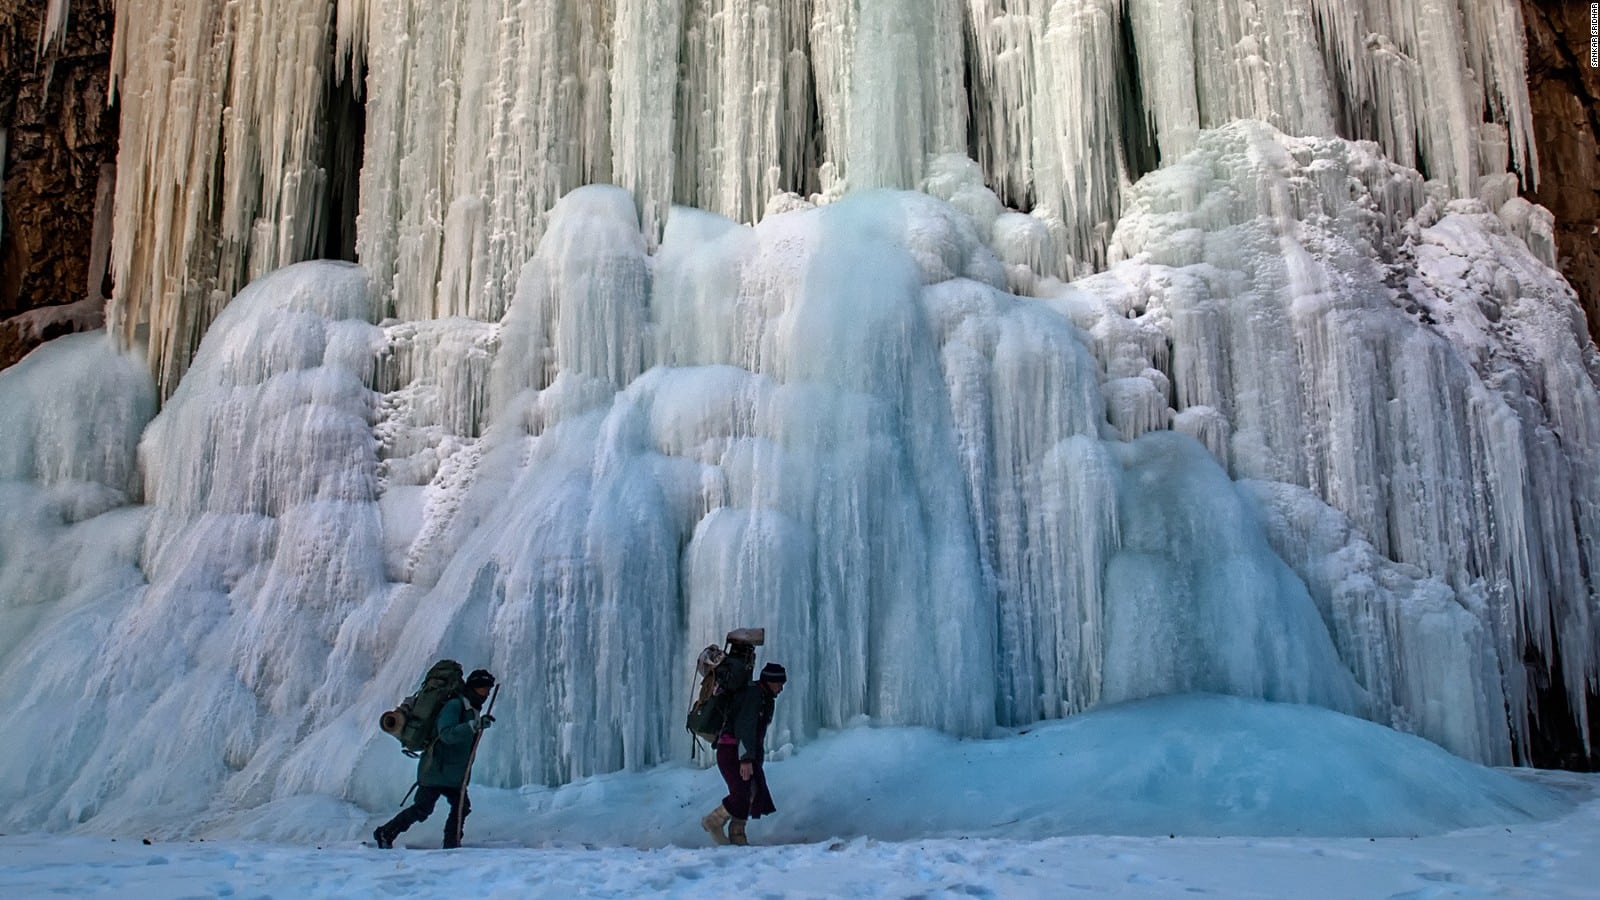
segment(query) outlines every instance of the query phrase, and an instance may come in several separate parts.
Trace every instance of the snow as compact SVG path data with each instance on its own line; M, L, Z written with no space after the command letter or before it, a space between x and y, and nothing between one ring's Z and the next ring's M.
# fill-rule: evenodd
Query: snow
M212 821L178 841L132 829L95 836L0 836L0 888L17 897L62 891L85 896L351 896L391 890L414 895L469 890L481 896L698 896L709 890L760 890L769 896L905 896L921 893L1035 897L1090 890L1149 897L1202 888L1239 896L1373 896L1419 890L1433 897L1509 892L1551 897L1584 896L1596 871L1589 849L1600 823L1596 776L1489 770L1466 763L1421 740L1317 708L1194 694L1116 706L991 741L956 740L929 730L853 726L800 748L784 747L767 767L780 812L750 823L755 848L711 848L697 821L723 792L717 773L684 765L593 777L560 788L474 789L465 850L437 851L439 818L411 828L392 852L357 845L381 817L324 799L283 802ZM483 737L485 746L505 736L503 719Z
M13 329L32 342L40 341L51 329L59 329L69 333L75 333L100 329L104 324L105 298L90 297L75 302L32 309L0 322L5 327Z
M194 896L309 897L454 895L467 888L482 897L695 897L757 890L764 896L804 898L941 896L1058 897L1070 891L1150 898L1208 892L1239 898L1288 898L1313 890L1325 897L1512 895L1567 898L1591 897L1594 868L1588 857L1595 827L1592 806L1584 815L1537 828L1485 829L1442 838L1355 840L1203 838L1065 838L1034 842L946 839L899 843L865 839L746 850L586 848L559 844L538 849L469 849L409 854L400 860L340 843L310 849L252 842L153 844L85 838L0 837L0 857L18 861L0 869L0 886L19 896L40 895L64 886L75 896L150 898Z

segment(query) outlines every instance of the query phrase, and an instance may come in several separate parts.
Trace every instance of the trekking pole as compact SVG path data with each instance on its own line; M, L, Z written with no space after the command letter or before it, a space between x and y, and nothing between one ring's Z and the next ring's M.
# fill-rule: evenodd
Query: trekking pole
M471 746L458 796L458 801L452 811L452 815L456 817L454 832L459 837L464 826L464 810L467 804L467 787L479 742L484 731L480 728L475 734ZM483 715L490 715L498 694L499 685L495 684Z
M686 730L691 736L691 762L697 762L700 742L698 737L692 729L686 726ZM697 661L689 682L692 693L695 677L700 675ZM696 701L691 701L691 712L695 708Z

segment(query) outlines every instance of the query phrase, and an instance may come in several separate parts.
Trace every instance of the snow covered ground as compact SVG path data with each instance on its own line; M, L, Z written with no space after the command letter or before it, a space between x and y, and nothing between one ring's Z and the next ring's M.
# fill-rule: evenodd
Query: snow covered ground
M888 842L864 838L767 847L642 849L552 843L548 846L383 853L344 842L318 847L251 842L142 843L128 840L21 836L0 838L0 891L13 898L58 895L132 898L433 896L482 897L951 897L1178 896L1202 894L1271 898L1594 897L1600 869L1592 850L1600 836L1600 804L1591 802L1567 819L1530 826L1476 829L1432 838L1192 838L1088 836L1040 840L946 839ZM1573 778L1592 789L1600 781Z
M1558 819L1522 825L1481 827L1431 837L1321 838L1071 836L1039 840L946 838L889 842L863 837L750 848L669 847L646 849L551 840L532 847L495 845L451 851L429 850L380 852L345 840L317 846L250 841L156 842L146 846L137 840L33 835L0 837L0 894L11 897L116 896L123 898L435 896L516 897L610 896L889 897L945 896L1044 897L1104 894L1157 897L1212 893L1230 897L1595 897L1600 868L1594 849L1600 838L1600 776L1540 774L1538 781L1588 798L1576 811Z
M1593 897L1600 870L1593 848L1600 835L1600 776L1488 769L1454 758L1425 741L1326 710L1210 696L1159 699L1096 711L994 741L961 741L924 729L856 727L780 753L769 769L781 812L750 825L755 848L712 848L694 822L721 794L716 774L682 765L600 776L558 788L478 789L463 851L437 851L442 812L404 835L399 851L379 852L359 840L383 817L330 798L297 798L201 824L191 840L145 842L140 834L0 836L0 896L237 897L470 896L1043 897L1103 893L1131 896L1330 897Z

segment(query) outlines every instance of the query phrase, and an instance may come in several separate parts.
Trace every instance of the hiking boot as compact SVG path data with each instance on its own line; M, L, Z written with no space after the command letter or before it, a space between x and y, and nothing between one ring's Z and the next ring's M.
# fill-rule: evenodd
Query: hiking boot
M723 831L724 826L730 821L731 817L724 807L720 805L701 819L701 825L710 835L716 845L726 845L730 843L730 839Z
M728 826L728 838L731 844L738 846L747 846L748 842L746 834L746 829L747 819L732 818Z
M393 842L396 835L388 830L384 827L380 826L373 831L372 835L378 849L393 849Z

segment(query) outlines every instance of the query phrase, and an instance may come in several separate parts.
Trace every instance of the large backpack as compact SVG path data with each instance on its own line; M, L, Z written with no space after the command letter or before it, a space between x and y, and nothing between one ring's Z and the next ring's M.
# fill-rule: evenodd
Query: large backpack
M420 755L437 736L437 716L448 700L461 695L465 685L462 666L452 659L441 659L430 667L416 692L406 697L396 708L385 713L380 718L380 728L400 740L405 754L412 756Z
M710 644L700 653L696 663L696 671L700 678L699 688L686 717L686 728L693 736L713 743L726 728L732 696L750 684L754 673L756 647L764 643L764 628L744 628L728 632L725 649Z

